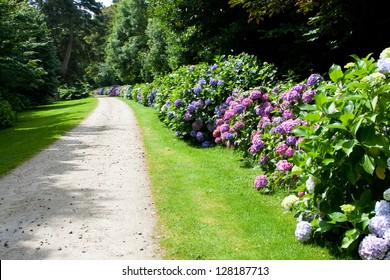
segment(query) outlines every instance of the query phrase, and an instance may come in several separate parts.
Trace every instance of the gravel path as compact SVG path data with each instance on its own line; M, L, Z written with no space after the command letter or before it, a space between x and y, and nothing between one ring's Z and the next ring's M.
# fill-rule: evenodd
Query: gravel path
M151 196L145 161L145 156L139 130L132 112L124 102L114 98L99 97L99 104L93 113L76 128L39 154L0 180L0 259L154 259L159 258L157 243L154 239L155 213Z

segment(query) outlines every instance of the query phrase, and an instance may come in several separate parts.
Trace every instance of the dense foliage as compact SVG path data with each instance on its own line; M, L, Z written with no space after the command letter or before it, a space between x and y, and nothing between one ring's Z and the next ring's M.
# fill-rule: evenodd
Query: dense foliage
M357 256L358 250L361 257L367 259L385 257L389 245L379 247L387 242L390 229L390 203L382 199L388 199L390 160L389 116L390 102L390 48L382 52L380 59L376 60L370 55L364 58L353 56L355 61L343 66L333 65L329 70L329 80L315 73L300 83L289 81L279 81L275 78L276 68L268 63L260 63L252 56L244 54L238 56L218 57L211 66L205 63L184 67L151 83L105 89L108 94L133 99L146 106L153 106L158 112L160 119L174 131L176 136L206 147L219 144L242 151L244 159L261 173L254 179L254 188L263 193L273 193L277 188L292 192L281 202L286 211L293 211L298 220L296 236L301 242L313 241L321 243L329 243L340 247L340 251Z
M37 104L45 102L54 95L58 81L57 80L57 61L55 55L54 46L47 26L42 15L35 9L23 1L10 1L0 0L0 7L0 98L7 100L12 106L14 110L20 111L32 104Z

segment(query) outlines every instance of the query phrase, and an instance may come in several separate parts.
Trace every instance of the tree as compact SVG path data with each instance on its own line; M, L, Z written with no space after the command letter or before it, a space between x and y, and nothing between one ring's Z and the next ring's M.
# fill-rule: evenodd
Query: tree
M45 14L47 23L51 31L57 50L58 56L61 61L61 75L64 82L72 83L76 80L83 76L83 73L87 63L83 60L88 52L88 48L84 38L89 34L94 15L99 14L102 7L101 3L91 0L35 0L34 2L42 11Z
M122 0L117 5L117 9L111 34L109 38L106 51L107 55L106 63L113 69L122 82L127 83L136 83L142 81L141 75L142 61L142 57L147 48L147 41L146 30L148 21L147 12L147 2L144 0Z
M10 1L0 0L0 96L9 101L15 109L20 110L31 104L40 104L46 102L48 98L52 97L56 91L57 83L57 62L53 42L43 16L34 8L28 5L26 2L13 0Z

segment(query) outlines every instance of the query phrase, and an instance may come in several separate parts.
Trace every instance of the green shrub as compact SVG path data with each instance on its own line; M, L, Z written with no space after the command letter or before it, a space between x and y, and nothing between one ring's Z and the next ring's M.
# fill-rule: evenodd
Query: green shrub
M10 127L14 125L16 120L16 113L11 106L8 101L0 99L0 128L5 128Z

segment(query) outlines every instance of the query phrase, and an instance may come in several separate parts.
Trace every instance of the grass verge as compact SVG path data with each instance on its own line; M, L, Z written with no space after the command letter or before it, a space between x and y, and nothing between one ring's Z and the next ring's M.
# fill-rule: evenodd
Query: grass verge
M40 151L63 135L68 131L77 126L97 105L97 98L90 97L85 99L70 101L61 101L53 104L35 107L34 109L24 112L18 114L17 122L14 127L0 130L0 176L5 174Z
M141 127L147 154L153 194L159 217L159 232L166 259L205 259L209 260L238 259L273 259L277 260L306 259L332 259L333 257L327 249L309 244L302 244L296 240L294 235L296 222L290 213L285 214L280 204L283 197L282 192L271 195L261 195L254 190L252 184L258 171L241 167L239 154L232 150L218 147L206 149L193 147L173 137L173 133L159 121L154 110L140 105L133 101L124 101L132 108Z

